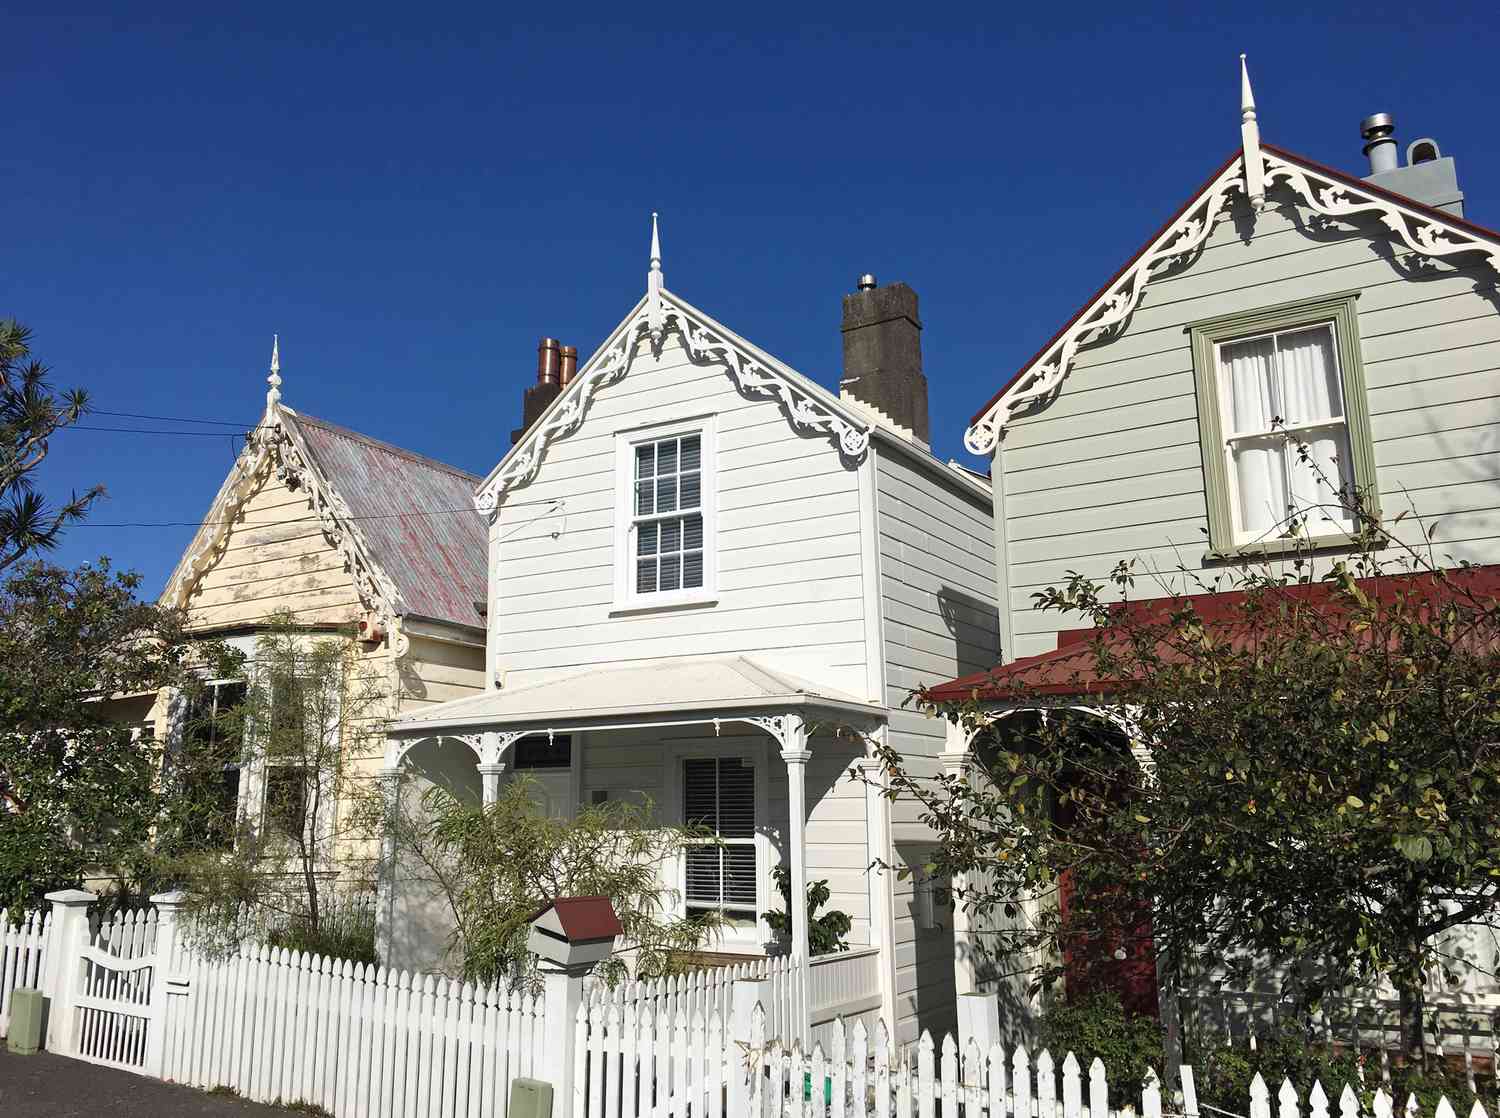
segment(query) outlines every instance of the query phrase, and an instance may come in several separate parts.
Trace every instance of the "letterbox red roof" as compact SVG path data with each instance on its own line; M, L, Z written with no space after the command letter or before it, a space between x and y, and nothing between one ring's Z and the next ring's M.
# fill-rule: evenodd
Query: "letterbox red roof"
M555 914L558 932L570 942L579 942L611 938L623 934L624 930L608 896L587 896L558 898L538 910L530 920L534 924L550 912Z

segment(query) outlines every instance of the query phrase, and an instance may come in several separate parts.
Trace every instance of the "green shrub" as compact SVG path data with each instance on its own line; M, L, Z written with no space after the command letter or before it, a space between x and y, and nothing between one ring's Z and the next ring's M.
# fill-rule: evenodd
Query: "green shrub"
M354 912L324 917L315 931L305 918L293 918L284 928L272 931L266 939L271 946L374 966L378 962L375 939L375 924L373 915Z
M1044 1012L1039 1023L1039 1041L1052 1055L1059 1068L1067 1052L1071 1051L1078 1059L1083 1077L1087 1080L1090 1065L1095 1058L1101 1059L1105 1066L1111 1107L1141 1106L1141 1092L1147 1069L1156 1067L1159 1075L1164 1053L1164 1033L1158 1021L1150 1016L1128 1016L1114 993L1097 993L1071 1003L1057 1003Z

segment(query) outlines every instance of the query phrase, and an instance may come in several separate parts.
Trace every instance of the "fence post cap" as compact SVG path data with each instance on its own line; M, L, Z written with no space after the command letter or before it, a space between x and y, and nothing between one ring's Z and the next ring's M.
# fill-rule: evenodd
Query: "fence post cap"
M67 907L85 906L92 903L98 899L97 894L81 889L62 889L45 894L44 899L56 905Z
M187 896L185 891L178 889L152 895L150 899L151 903L160 908L174 908L182 906L186 902Z

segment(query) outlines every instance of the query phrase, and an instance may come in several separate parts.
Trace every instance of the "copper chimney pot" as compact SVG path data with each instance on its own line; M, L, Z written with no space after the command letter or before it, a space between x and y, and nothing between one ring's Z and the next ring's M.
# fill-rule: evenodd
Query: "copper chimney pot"
M561 347L560 354L560 383L564 388L571 383L576 376L577 372L578 353L576 346L566 345Z
M558 384L560 375L560 349L558 339L543 336L538 347L538 357L537 380L539 384Z

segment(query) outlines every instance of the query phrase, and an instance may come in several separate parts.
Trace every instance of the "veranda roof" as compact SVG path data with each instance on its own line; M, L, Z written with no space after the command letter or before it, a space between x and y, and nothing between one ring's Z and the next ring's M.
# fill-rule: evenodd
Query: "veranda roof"
M680 659L590 671L527 686L499 690L426 708L390 723L390 733L399 737L503 727L567 725L620 717L697 713L709 718L755 710L778 711L813 710L869 716L883 714L883 707L820 684L815 684L744 656Z
M1092 628L1058 632L1056 648L923 689L923 695L932 702L1021 701L1030 695L1041 697L1103 695L1119 687L1119 679L1100 677L1093 643L1096 637L1107 643L1125 640L1116 630ZM1189 601L1203 622L1229 641L1253 639L1253 635L1239 616L1246 596L1244 591L1226 592L1143 600L1119 607L1163 618ZM1390 598L1398 594L1440 601L1448 584L1428 574L1396 574L1356 580L1358 586L1373 598ZM1448 570L1445 576L1477 598L1500 598L1500 564ZM1275 592L1290 601L1304 602L1323 612L1331 596L1331 586L1323 581L1285 586ZM1179 656L1172 646L1164 644L1157 649L1168 663Z

